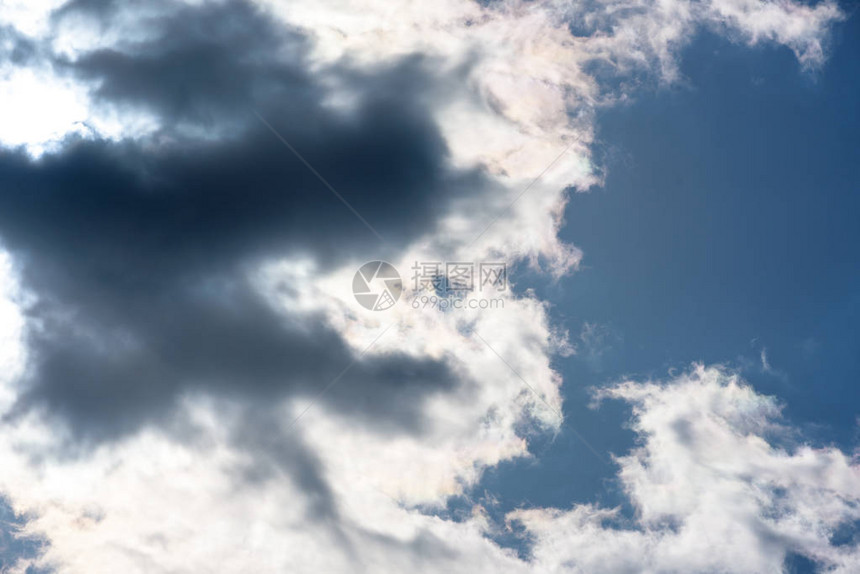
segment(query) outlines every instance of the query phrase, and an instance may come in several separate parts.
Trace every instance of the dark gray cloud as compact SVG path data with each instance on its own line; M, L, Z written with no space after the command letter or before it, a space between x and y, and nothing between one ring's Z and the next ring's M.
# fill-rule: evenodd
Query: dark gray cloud
M98 84L95 95L107 103L131 105L160 115L168 131L181 122L189 122L199 128L228 125L237 120L237 112L262 102L305 108L322 97L322 93L302 64L308 44L300 33L271 21L253 5L237 1L198 7L160 1L147 7L131 4L122 12L138 15L138 24L147 40L120 40L117 45L78 56L74 59L55 58L57 68ZM77 2L66 5L55 19L60 24L74 16L84 16L97 22L100 30L117 25L119 6L109 2Z
M99 101L148 111L162 120L160 132L142 140L116 142L69 139L62 150L34 161L16 150L0 150L0 239L20 264L25 287L38 297L28 309L30 361L19 402L8 417L39 408L69 423L76 437L98 442L171 417L176 398L189 391L205 391L266 404L271 398L291 393L310 394L333 378L354 359L354 353L320 317L298 318L275 312L247 281L247 271L269 256L309 254L324 268L346 261L384 257L432 226L450 198L485 190L489 183L479 172L456 172L448 166L445 144L425 109L433 76L432 64L416 56L371 72L329 68L356 98L350 111L334 110L323 103L325 92L304 62L305 41L297 32L281 29L244 1L221 4L170 9L145 24L157 31L147 41L53 62L62 72L96 82ZM456 376L445 363L394 355L359 360L324 400L347 413L374 421L375 428L420 429L421 398L449 387ZM253 115L258 109L386 239L383 245ZM57 18L85 9L104 26L112 26L113 3L75 2Z

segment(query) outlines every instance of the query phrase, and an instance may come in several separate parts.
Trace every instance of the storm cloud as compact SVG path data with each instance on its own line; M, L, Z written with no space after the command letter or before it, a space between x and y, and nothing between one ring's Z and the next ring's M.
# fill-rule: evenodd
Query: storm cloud
M163 128L143 140L105 141L69 136L62 150L34 160L21 151L0 150L0 239L21 263L22 281L36 299L26 312L34 327L28 335L31 359L17 413L44 406L70 423L74 431L90 438L107 437L169 415L171 402L185 390L207 390L258 398L312 392L337 376L355 357L338 334L319 317L299 317L274 309L248 281L254 266L278 256L308 255L324 268L347 261L381 258L430 228L447 202L491 185L481 173L450 168L445 143L422 107L434 73L428 62L417 55L371 73L343 74L356 101L347 111L325 105L326 89L308 73L300 34L276 31L267 17L244 1L178 9L151 24L155 33L149 40L115 49L101 49L55 66L98 85L95 94L104 105L138 107L158 115ZM345 375L334 403L364 416L380 417L415 427L421 395L449 387L456 375L442 362L398 355L361 361ZM255 116L256 111L330 181L385 240L383 244ZM111 10L94 13L107 26ZM85 7L69 6L62 18Z

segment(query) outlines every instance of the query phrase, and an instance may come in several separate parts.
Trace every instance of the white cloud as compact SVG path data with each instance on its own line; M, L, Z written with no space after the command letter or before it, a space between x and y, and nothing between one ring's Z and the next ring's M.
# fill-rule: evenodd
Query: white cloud
M23 34L33 37L47 35L50 31L50 17L52 12L66 3L66 0L4 0L3 10L0 14L0 25L8 25Z
M758 394L736 376L716 368L697 367L691 372L667 383L625 383L601 392L600 397L625 400L633 405L633 428L642 444L618 459L620 483L637 512L633 523L622 523L616 511L580 505L568 511L538 509L513 512L508 519L522 521L536 539L534 554L537 571L594 572L781 572L786 555L793 552L814 560L831 571L853 572L860 558L860 548L834 545L830 539L840 525L852 525L860 516L860 464L835 448L815 448L806 444L781 446L791 432L779 422L780 408L774 398Z
M40 155L47 148L70 133L82 131L88 115L86 91L70 82L64 81L52 75L49 71L15 67L7 64L0 69L0 123L3 127L1 142L7 146L29 146L33 155Z
M821 2L814 6L788 2L763 2L756 0L713 0L708 4L709 8L707 17L712 21L717 22L738 30L749 43L753 44L763 41L775 41L791 48L803 66L807 68L813 68L822 64L825 58L824 44L826 37L821 34L822 29L844 17L837 4L831 1Z

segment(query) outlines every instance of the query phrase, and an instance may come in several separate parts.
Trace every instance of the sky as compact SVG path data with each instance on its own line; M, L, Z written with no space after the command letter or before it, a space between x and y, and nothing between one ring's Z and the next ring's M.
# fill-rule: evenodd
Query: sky
M680 63L686 85L653 89L630 104L599 112L598 137L606 179L602 185L572 197L562 235L586 253L577 273L558 282L543 282L541 296L555 305L554 313L571 332L582 351L557 363L566 380L565 407L578 414L578 429L607 451L620 454L633 445L635 436L621 428L630 412L607 404L597 412L587 407L589 389L624 379L665 378L695 363L720 364L738 372L760 392L780 397L784 416L810 439L853 451L857 437L857 402L860 269L857 182L860 178L860 148L857 104L860 99L860 71L853 55L860 50L856 23L850 19L840 31L826 68L813 75L798 74L791 54L777 49L748 50L711 34L702 34L689 46ZM608 480L615 470L590 464L588 450L576 437L564 434L541 448L538 460L511 463L489 472L472 494L480 496L487 487L505 493L503 509L525 504L564 505L598 498L624 503Z
M6 1L0 9L0 570L7 572L509 572L513 573L856 572L860 566L860 467L856 462L860 323L860 125L860 30L852 3L759 0L571 1L173 0L122 3L109 0Z

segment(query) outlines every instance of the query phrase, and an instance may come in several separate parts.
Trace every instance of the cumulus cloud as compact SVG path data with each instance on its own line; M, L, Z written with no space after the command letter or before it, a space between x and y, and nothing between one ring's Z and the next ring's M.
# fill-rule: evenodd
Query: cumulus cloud
M76 0L14 4L0 16L0 114L0 216L3 346L1 488L26 524L22 531L48 541L40 557L21 557L16 571L36 566L63 572L321 571L326 572L525 572L546 569L589 569L590 556L636 570L631 553L600 554L593 541L638 552L655 569L711 568L696 551L714 527L746 552L735 564L769 569L791 550L840 566L853 555L828 543L826 532L849 518L856 473L841 453L808 449L783 453L766 441L776 411L773 402L711 370L668 385L624 385L606 393L633 403L643 447L618 460L629 497L642 508L637 528L606 528L619 513L593 507L515 512L534 537L533 559L525 560L486 537L495 527L480 509L459 523L423 513L476 483L486 467L528 455L529 430L558 430L564 404L552 356L571 347L553 326L548 306L523 286L497 295L506 305L491 312L420 312L403 303L384 315L357 307L350 291L354 269L368 259L387 258L405 274L415 260L526 262L557 277L575 270L583 254L558 239L568 192L600 184L590 157L595 112L629 96L639 79L677 80L676 54L700 26L710 26L747 42L775 41L791 48L805 67L821 64L829 25L841 15L835 5L755 2L520 2L336 0L283 2ZM325 186L337 189L383 239L373 234ZM660 480L677 487L681 499L661 497ZM826 490L813 479L813 467L833 478ZM787 468L807 469L787 481L777 475ZM689 484L688 469L701 474L702 485ZM732 503L715 509L717 492ZM659 422L677 408L679 421Z
M834 448L816 448L798 441L791 429L780 422L780 407L774 398L758 394L736 376L716 368L698 366L689 373L669 382L626 383L598 392L598 397L625 400L633 405L632 427L641 444L628 454L617 458L619 481L635 509L635 516L626 520L618 510L582 505L566 511L538 509L513 512L508 519L521 521L535 537L534 562L548 571L663 572L781 572L788 557L802 555L828 571L850 572L857 568L858 547L833 543L841 527L853 528L858 518L860 495L860 468L855 459Z

